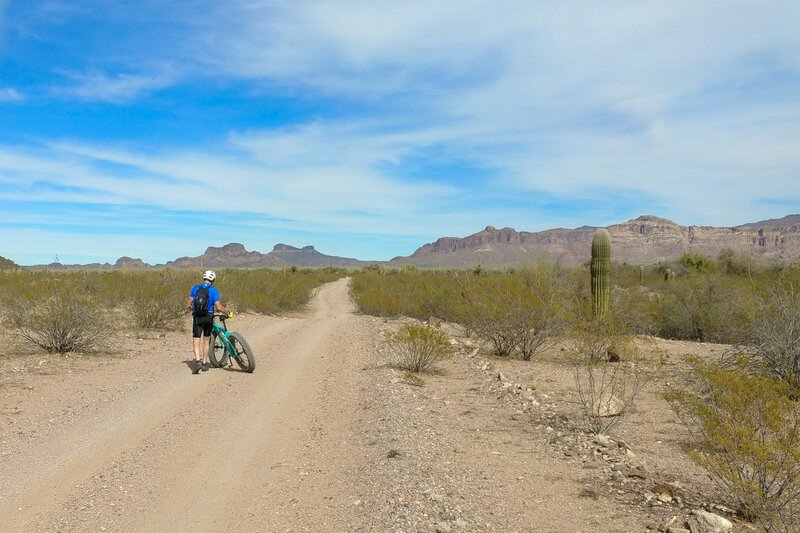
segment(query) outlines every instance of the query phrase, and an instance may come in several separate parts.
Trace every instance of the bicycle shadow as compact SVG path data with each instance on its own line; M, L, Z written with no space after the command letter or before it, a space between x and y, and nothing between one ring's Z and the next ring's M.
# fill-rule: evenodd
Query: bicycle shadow
M236 364L230 365L226 363L227 364L222 367L217 368L228 372L241 373L247 373L246 371L242 369L238 366Z

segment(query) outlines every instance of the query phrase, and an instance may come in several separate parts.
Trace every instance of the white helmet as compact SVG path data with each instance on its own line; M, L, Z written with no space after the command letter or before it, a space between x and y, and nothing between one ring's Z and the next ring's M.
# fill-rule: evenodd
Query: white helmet
M215 272L211 270L207 270L203 275L203 279L206 280L210 281L214 281L216 277Z

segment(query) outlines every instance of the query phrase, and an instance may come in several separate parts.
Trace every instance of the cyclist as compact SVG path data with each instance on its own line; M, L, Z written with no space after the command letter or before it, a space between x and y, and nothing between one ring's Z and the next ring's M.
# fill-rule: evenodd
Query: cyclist
M213 271L209 270L203 273L203 282L193 287L186 305L187 309L193 312L193 324L192 329L195 364L192 374L208 370L209 348L209 343L213 325L214 312L230 314L221 302L218 290L213 285L217 276ZM196 300L200 300L200 306L196 305ZM203 306L203 299L207 303Z

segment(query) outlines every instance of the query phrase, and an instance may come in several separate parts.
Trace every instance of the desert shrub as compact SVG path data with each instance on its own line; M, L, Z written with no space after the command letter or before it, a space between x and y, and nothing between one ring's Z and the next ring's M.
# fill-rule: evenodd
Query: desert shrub
M382 317L396 317L408 312L407 302L408 296L403 289L409 285L404 278L393 273L387 276L385 268L380 265L373 265L364 269L353 276L350 290L351 296L361 312ZM409 312L407 316L414 316Z
M346 273L343 269L331 268L321 269L300 269L287 271L268 269L223 269L217 272L217 279L216 283L226 307L242 312L252 312L268 314L274 314L302 309L310 300L315 289L321 285L343 277Z
M717 262L721 271L729 275L751 275L761 270L753 258L744 255L738 254L729 247L720 251L717 258Z
M560 327L558 308L562 296L563 286L558 268L553 264L541 263L537 265L501 273L496 272L483 276L471 276L460 279L461 293L465 304L461 309L458 319L473 332L490 343L495 354L503 356L518 352L524 360L528 360L552 338L556 335Z
M372 269L365 269L353 275L351 286L351 296L361 312L376 316L389 317L406 316L424 320L431 316L436 316L452 322L457 322L464 303L458 292L457 278L466 274L457 272L425 271L414 268L404 268L400 270L385 270L379 273Z
M22 337L48 352L63 353L74 351L91 351L101 348L109 333L106 316L94 297L87 293L81 283L76 283L74 279L49 283L47 294L34 296L18 295L4 298L5 319L6 323L17 330Z
M722 367L695 359L688 359L695 374L700 379L700 393L674 389L665 396L693 438L692 458L708 471L715 482L738 502L740 514L746 518L759 522L766 531L797 531L800 506L800 405L790 398L789 384L773 377L753 374L743 365Z
M657 317L658 333L660 337L707 342L729 342L737 337L745 320L744 307L740 304L748 295L746 286L732 284L731 280L715 274L692 274L672 280L664 285L656 299L658 306Z
M658 331L658 319L659 315L658 292L644 286L636 285L625 287L615 287L611 294L611 306L630 332L634 334L645 335L655 335Z
M397 331L385 333L385 342L388 348L393 355L393 363L400 368L412 372L425 372L431 370L435 363L452 355L452 348L446 335L439 329L423 324L417 324L405 323Z
M183 282L185 277L177 275L174 271L167 270L157 272L137 273L130 273L124 281L126 291L124 303L133 324L140 328L153 329L157 328L172 329L178 328L182 318L190 288Z
M657 375L662 365L661 357L657 355L644 356L633 340L618 313L610 312L597 319L587 319L580 315L570 314L567 319L566 340L571 358L576 389L582 413L591 431L596 434L606 433L619 425L633 408L638 395L643 387Z
M677 260L688 271L698 272L702 273L715 271L717 268L716 262L712 259L695 252L687 252Z
M741 336L745 346L744 353L750 356L752 364L764 371L782 380L795 389L795 396L800 395L800 286L797 279L784 275L756 294L752 305L747 307L748 317L746 332Z

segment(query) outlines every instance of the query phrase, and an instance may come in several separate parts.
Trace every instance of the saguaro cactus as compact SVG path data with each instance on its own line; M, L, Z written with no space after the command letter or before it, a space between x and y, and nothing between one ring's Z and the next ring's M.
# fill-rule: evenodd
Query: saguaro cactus
M590 270L591 274L591 290L593 301L593 313L595 318L600 318L607 312L609 303L610 285L610 252L611 248L609 232L605 229L600 227L593 236L592 245Z

